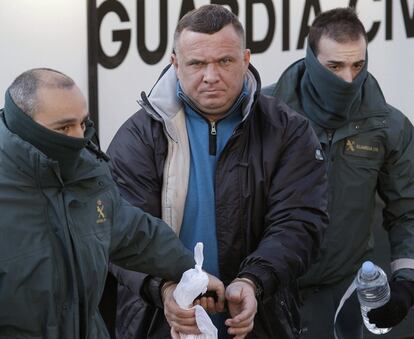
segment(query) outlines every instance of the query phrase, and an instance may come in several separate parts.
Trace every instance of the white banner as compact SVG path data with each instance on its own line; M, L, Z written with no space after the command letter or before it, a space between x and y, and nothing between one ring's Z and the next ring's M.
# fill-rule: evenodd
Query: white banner
M246 30L247 44L252 51L252 64L260 71L263 86L275 81L289 64L304 56L305 39L308 27L318 12L354 4L369 34L369 69L378 80L389 103L399 108L414 121L414 109L411 97L414 93L414 0L224 0L96 0L98 40L94 42L101 48L97 56L97 82L88 84L90 89L96 89L99 115L99 129L102 147L105 151L118 127L139 108L136 100L142 91L149 91L164 67L169 63L174 29L181 15L194 7L210 3L223 4L237 14ZM56 68L73 77L87 96L88 83L87 34L87 5L92 1L76 0L0 0L0 41L1 45L0 90L2 94L14 77L28 68L42 66ZM0 95L0 107L4 96Z

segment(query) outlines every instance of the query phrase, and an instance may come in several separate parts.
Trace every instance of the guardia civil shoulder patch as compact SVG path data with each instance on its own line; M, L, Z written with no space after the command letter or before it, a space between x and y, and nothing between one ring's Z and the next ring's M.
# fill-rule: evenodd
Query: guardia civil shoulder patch
M375 158L380 156L380 144L378 141L370 140L365 140L357 137L351 137L346 139L344 145L344 154L358 157L369 158Z

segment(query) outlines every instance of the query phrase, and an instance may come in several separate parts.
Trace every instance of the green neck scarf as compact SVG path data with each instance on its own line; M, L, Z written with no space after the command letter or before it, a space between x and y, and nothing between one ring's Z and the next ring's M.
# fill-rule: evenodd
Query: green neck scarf
M77 138L71 137L52 131L37 123L29 116L22 111L15 103L10 95L9 91L6 91L5 97L4 116L5 123L9 130L32 145L43 153L49 158L58 162L62 179L66 180L74 177L77 166L80 159L80 153L89 141L91 133L88 130L85 138Z
M361 89L368 73L367 68L367 58L363 67L352 83L348 83L337 76L321 64L315 56L311 48L308 45L305 60L306 69L301 82L301 95L303 108L308 117L324 128L335 129L345 125L360 106L362 93Z

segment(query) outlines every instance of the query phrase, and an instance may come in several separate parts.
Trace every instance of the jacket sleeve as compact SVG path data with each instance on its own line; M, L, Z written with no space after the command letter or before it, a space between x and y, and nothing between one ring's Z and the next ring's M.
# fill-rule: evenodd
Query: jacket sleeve
M182 273L194 266L194 261L192 253L186 249L171 228L161 220L150 215L144 212L139 208L133 206L119 196L115 210L113 223L114 225L111 237L110 258L112 263L131 270L143 272L169 280L179 281L181 277Z
M325 164L319 142L308 121L302 117L296 115L287 121L287 125L284 129L283 138L277 141L282 145L281 155L277 161L269 186L267 198L263 235L256 250L252 253L242 262L239 276L251 276L263 289L263 297L272 296L277 289L291 284L306 271L312 261L318 254L324 231L328 224L327 205L327 180Z
M116 182L122 197L132 204L157 217L161 217L161 194L163 169L162 162L166 148L166 143L160 134L163 130L157 126L152 126L153 122L144 111L139 111L124 123L115 136L107 150L111 158L110 166L113 178ZM117 279L119 284L123 286L136 296L142 297L151 304L159 306L160 302L158 285L161 279L111 265L110 270Z
M109 270L116 279L117 283L123 287L122 289L118 289L118 295L122 300L124 307L128 308L127 304L133 303L137 299L142 298L146 303L159 308L163 308L163 303L161 295L161 284L163 279L149 275L145 273L128 270L110 263ZM118 311L121 315L124 311L122 305Z
M399 112L394 111L393 116L389 119L396 119L400 117L397 121L391 120L390 127L392 130L391 143L385 160L384 165L379 174L379 180L378 191L385 204L383 212L383 222L384 228L388 231L391 251L391 270L393 274L393 278L398 280L405 279L414 281L414 172L414 132L413 127L409 120ZM395 121L399 127L397 131L393 127Z
M161 218L161 193L163 181L163 158L165 155L167 144L165 138L161 135L162 129L159 122L153 122L145 112L141 110L125 122L118 131L110 144L107 152L111 159L110 164L111 173L119 189L121 196L134 206L140 207L146 212L157 217Z

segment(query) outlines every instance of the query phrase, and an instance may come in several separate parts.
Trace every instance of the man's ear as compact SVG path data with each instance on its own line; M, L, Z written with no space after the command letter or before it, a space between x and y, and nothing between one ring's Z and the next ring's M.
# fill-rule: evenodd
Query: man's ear
M170 62L174 67L177 71L178 67L178 63L177 56L175 52L176 51L173 51L170 57Z
M251 53L250 49L245 49L244 54L244 60L246 68L247 69L250 62L251 54Z

